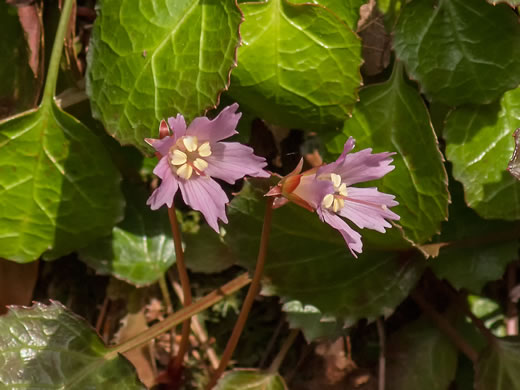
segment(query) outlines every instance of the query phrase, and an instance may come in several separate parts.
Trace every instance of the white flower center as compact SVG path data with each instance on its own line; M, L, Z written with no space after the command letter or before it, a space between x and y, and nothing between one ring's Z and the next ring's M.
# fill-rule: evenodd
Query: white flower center
M199 145L198 140L196 136L183 136L178 139L174 146L171 147L168 154L168 159L170 166L175 173L180 177L187 180L191 178L194 172L197 175L203 175L204 170L208 167L208 162L204 159L212 154L211 148L209 142L205 142Z
M335 213L344 207L344 197L348 196L347 188L346 184L341 182L341 176L334 173L330 174L330 180L333 184L334 188L334 193L329 194L324 197L322 201L322 205L324 208L333 210Z

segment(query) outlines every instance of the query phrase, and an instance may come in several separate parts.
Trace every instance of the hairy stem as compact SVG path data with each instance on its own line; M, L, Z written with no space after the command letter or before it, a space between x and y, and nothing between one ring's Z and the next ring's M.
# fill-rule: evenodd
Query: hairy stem
M412 292L411 296L425 314L429 316L440 330L446 334L457 348L463 353L475 364L478 358L478 354L471 345L466 342L459 333L447 319L435 310L435 308L427 302L425 298L417 290Z
M168 214L175 248L177 269L183 292L184 300L182 303L184 307L189 306L192 302L190 282L185 263L182 245L181 235L175 209L173 205L168 210ZM188 317L182 324L181 340L179 344L179 348L172 367L173 377L179 377L182 369L185 354L187 350L189 342L190 326L190 318Z
M46 79L42 102L42 105L50 104L55 94L58 75L65 36L69 22L74 0L65 0L63 7L54 41L49 64Z
M187 306L171 315L164 320L154 325L145 331L115 347L110 350L104 357L107 361L116 357L117 355L141 346L153 339L168 331L180 323L189 318L204 310L240 289L250 283L251 280L246 272L236 278L188 306Z
M381 317L379 317L376 322L379 340L380 347L379 356L379 361L378 384L378 390L385 390L386 363L386 341L384 323L384 319Z
M269 197L267 201L259 251L256 266L251 284L230 338L223 353L219 366L212 377L207 387L208 390L213 388L216 383L225 370L232 356L244 327L248 316L255 298L259 291L261 278L262 276L266 258L271 225L274 197Z

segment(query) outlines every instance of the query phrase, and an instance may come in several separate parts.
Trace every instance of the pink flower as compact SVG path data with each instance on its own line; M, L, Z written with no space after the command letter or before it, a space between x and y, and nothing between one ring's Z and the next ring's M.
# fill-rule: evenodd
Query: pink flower
M257 177L267 177L271 175L262 169L267 165L264 158L254 155L251 148L236 142L219 142L237 133L235 129L242 113L236 113L238 107L236 103L223 109L215 119L211 120L205 117L195 118L187 129L184 117L179 114L174 118L168 118L168 124L173 133L171 136L165 121L161 122L159 134L165 138L145 140L159 153L160 159L153 173L163 180L160 185L152 194L147 202L154 211L165 204L171 208L174 196L179 188L186 204L202 213L210 226L218 232L218 219L228 222L225 212L225 206L229 201L221 186L212 178L221 179L231 184L247 175Z
M340 232L353 256L357 257L356 253L362 253L362 246L361 235L349 226L343 218L348 219L359 228L368 228L384 233L386 228L393 227L387 220L399 220L400 217L387 208L398 205L393 195L379 192L376 188L362 188L352 187L352 184L379 179L394 169L391 156L395 153L372 153L371 149L365 149L356 153L348 154L354 148L354 140L351 136L344 146L344 150L340 157L333 163L301 173L301 162L297 169L281 180L277 187L272 188L267 195L281 196L304 207L317 212L321 220L327 223Z

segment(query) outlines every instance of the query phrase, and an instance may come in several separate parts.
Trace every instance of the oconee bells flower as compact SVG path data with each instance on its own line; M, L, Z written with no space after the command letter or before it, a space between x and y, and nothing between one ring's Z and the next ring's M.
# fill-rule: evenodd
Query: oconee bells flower
M147 143L155 149L160 159L153 171L163 181L146 202L154 210L165 204L171 208L174 196L179 188L185 203L192 208L201 212L210 226L218 232L218 219L228 223L225 211L225 206L229 200L220 185L213 178L220 179L231 184L247 175L255 177L267 177L271 175L262 169L267 165L264 158L254 155L251 148L236 142L219 142L237 133L235 129L242 113L236 113L238 106L236 103L223 109L215 119L210 120L206 117L195 118L187 128L184 118L181 114L168 119L169 130L165 122L161 122L159 129L160 139L146 139Z
M391 156L396 153L372 153L372 149L365 149L355 153L348 154L353 149L355 141L351 136L344 146L343 154L334 162L301 173L303 162L301 161L297 168L283 179L265 195L283 197L277 199L276 206L280 206L286 202L290 201L317 213L320 219L339 231L342 235L349 249L355 258L362 250L361 235L347 224L343 218L347 219L353 223L359 228L368 228L384 233L386 228L393 227L387 220L399 220L399 216L388 208L398 205L393 195L380 192L375 188L364 188L352 187L353 184L379 179L394 169Z

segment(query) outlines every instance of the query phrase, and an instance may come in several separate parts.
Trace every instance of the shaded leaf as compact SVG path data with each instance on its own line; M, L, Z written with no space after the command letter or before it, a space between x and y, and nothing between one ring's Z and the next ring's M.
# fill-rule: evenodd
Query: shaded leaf
M343 328L340 322L333 318L324 317L320 311L315 307L311 305L302 305L302 303L298 301L289 301L283 305L282 309L286 314L287 320L291 329L300 329L302 332L306 340L310 343L318 339L331 338L337 338L342 334Z
M447 280L457 289L464 288L475 293L479 293L487 282L501 278L505 271L508 264L517 257L519 247L518 236L520 229L520 224L497 220L485 220L476 214L476 212L465 205L462 186L454 180L450 180L450 192L453 200L449 207L450 219L442 224L442 232L438 240L445 245L440 248L439 256L428 261L438 278Z
M486 0L491 4L495 5L497 4L504 3L510 5L511 7L515 7L520 6L520 1L516 0Z
M405 326L389 338L386 355L387 367L386 383L388 390L416 390L420 389L437 390L446 390L455 377L457 366L458 351L446 336L434 325L426 319L422 318Z
M351 323L361 318L374 318L381 315L390 315L398 304L404 299L420 277L425 263L419 254L413 251L392 253L386 252L363 252L357 260L353 258L341 236L338 232L319 220L317 215L292 204L287 205L274 211L268 254L264 274L264 293L281 296L283 301L299 300L302 305L314 305L323 315L339 317ZM254 188L248 183L229 205L228 243L241 264L251 268L255 265L265 204L264 194L266 189Z
M360 93L360 102L355 107L352 118L346 121L342 132L326 144L330 152L340 154L343 150L343 146L349 135L356 139L356 152L365 148L373 148L374 152L396 152L394 159L395 170L373 184L378 187L380 191L395 194L399 205L391 209L402 218L397 223L402 226L405 237L417 244L424 243L439 231L441 222L447 218L449 195L447 188L447 177L443 161L427 110L418 92L406 83L403 77L401 66L397 65L390 79L385 83L366 87Z
M240 13L234 1L170 0L156 3L145 0L126 2L122 0L105 0L98 3L98 16L95 23L88 53L87 92L90 97L94 116L103 122L107 130L124 144L131 143L145 151L144 137L155 137L160 119L182 113L189 121L217 103L220 92L227 87L230 69L235 65L235 51L239 43L238 26L241 20Z
M476 367L475 390L516 390L520 389L520 337L509 337L495 340L495 342L482 352Z
M514 142L512 135L515 128L520 127L520 87L504 94L500 101L484 106L469 106L459 107L448 115L444 132L444 137L446 141L446 156L453 164L453 177L463 183L466 203L484 218L499 218L509 220L520 219L520 183L507 172L508 163L514 149Z
M68 310L58 302L52 302L48 306L37 302L31 307L12 307L7 315L0 317L0 345L9 347L0 349L0 385L10 388L82 389L91 388L145 389L139 381L131 364L121 356L108 357L108 350L93 329L83 320Z
M85 246L95 239L109 234L113 226L121 218L123 203L119 187L120 175L100 141L91 131L73 117L59 109L52 100L46 100L39 108L0 122L0 257L19 262L33 261L43 254L45 259L54 259Z
M36 63L40 53L30 52L18 14L18 9L9 5L4 1L0 1L0 36L10 38L0 40L0 51L2 55L2 61L0 61L0 117L6 117L33 107L37 104L43 80L40 63ZM30 39L34 40L38 31L41 35L41 22L38 18L37 23L31 23L35 32ZM20 8L20 13L35 11L35 4ZM30 63L36 68L31 69Z
M112 229L112 234L93 243L80 251L80 258L99 273L104 274L109 274L138 286L154 283L160 278L175 261L175 252L166 207L153 212L146 204L148 194L144 188L126 184L123 189L127 202L124 220Z
M411 77L416 79L429 97L449 105L468 103L482 104L494 101L506 91L516 87L520 82L520 26L517 15L506 5L493 6L483 1L449 0L426 0L409 2L402 11L395 30L394 47L398 58L404 62Z
M288 390L282 377L278 374L263 373L255 370L235 370L227 373L220 379L215 388L215 390L241 390L245 389L252 390Z
M361 42L348 26L326 8L311 4L294 4L285 0L270 0L266 2L240 4L245 20L241 27L241 33L243 44L238 51L238 67L231 73L231 82L230 95L260 117L274 124L315 130L338 127L351 110L357 99L357 89L361 83L359 68L361 64Z
M186 245L185 253L186 265L189 269L195 272L208 273L215 273L220 272L232 266L235 262L235 257L222 237L206 224L202 224L197 233L184 233L183 235Z

